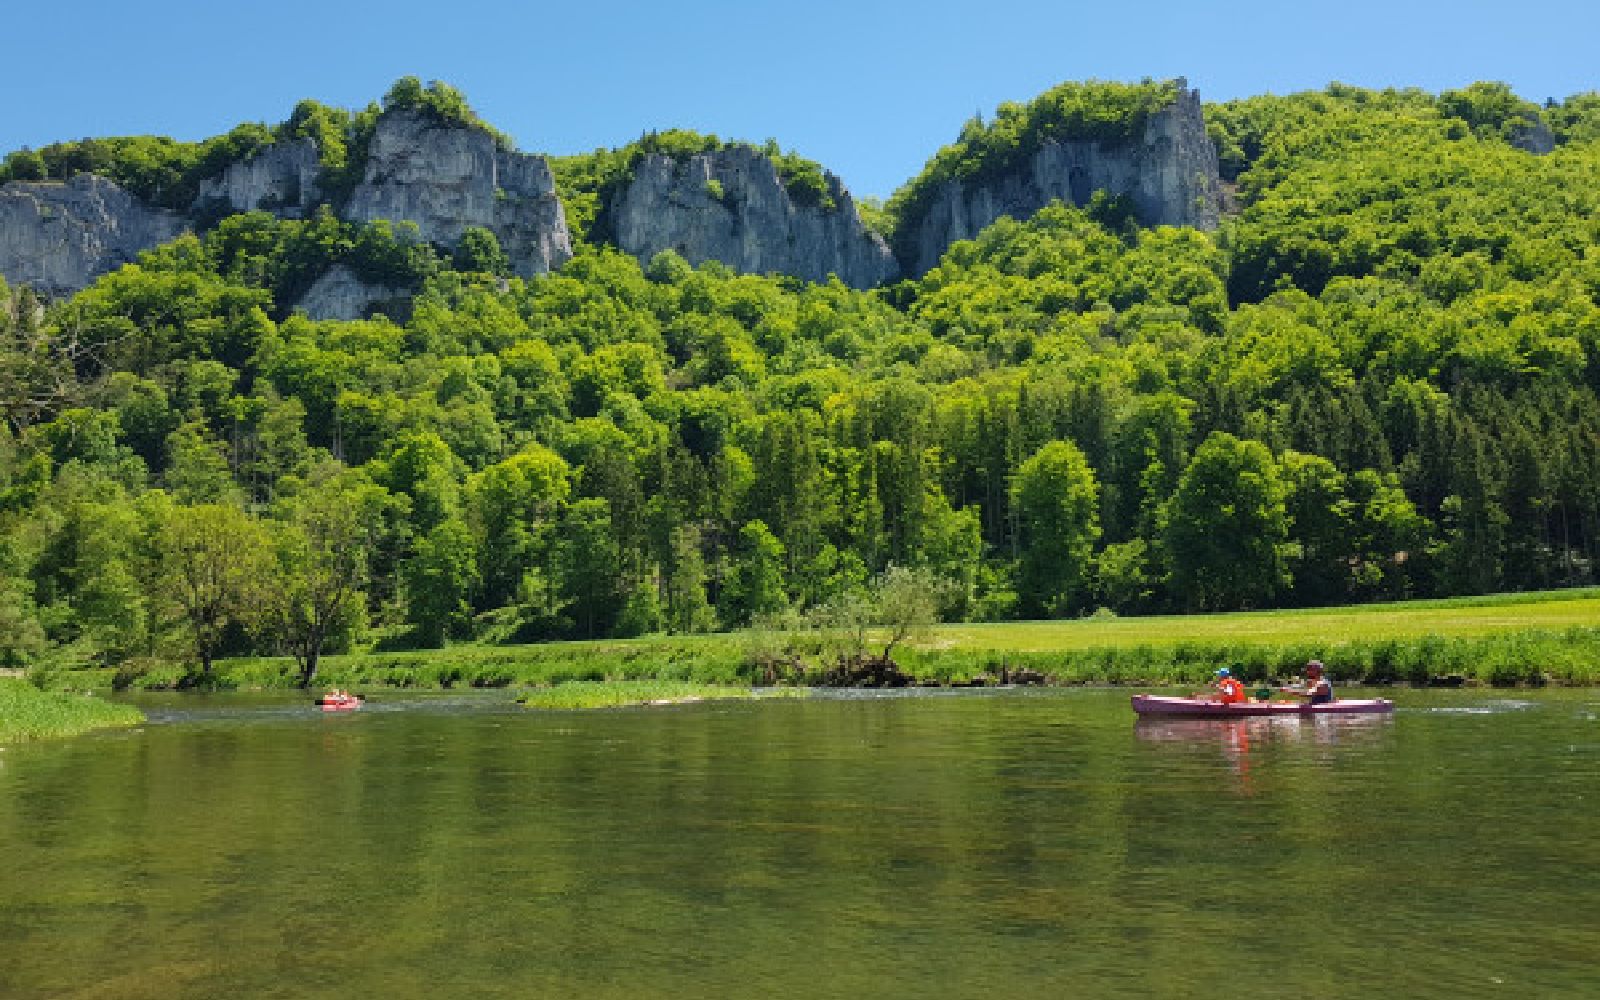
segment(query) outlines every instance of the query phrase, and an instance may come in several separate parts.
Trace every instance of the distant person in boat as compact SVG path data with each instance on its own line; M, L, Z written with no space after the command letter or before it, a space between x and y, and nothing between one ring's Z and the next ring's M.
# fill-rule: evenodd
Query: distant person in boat
M1313 659L1307 663L1303 669L1305 679L1296 686L1282 688L1285 692L1306 698L1311 705L1331 703L1334 699L1331 682L1327 679L1323 665L1320 661Z
M1211 686L1217 693L1217 699L1226 704L1242 703L1246 701L1247 697L1243 684L1232 675L1232 671L1226 667L1216 670L1216 679Z

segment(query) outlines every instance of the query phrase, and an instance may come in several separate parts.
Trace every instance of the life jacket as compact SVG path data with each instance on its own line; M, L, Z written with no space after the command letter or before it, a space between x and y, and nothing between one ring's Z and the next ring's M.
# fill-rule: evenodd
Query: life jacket
M1321 704L1333 702L1334 698L1331 682L1323 675L1317 679L1309 688L1310 697L1309 704Z
M1237 679L1227 676L1219 681L1218 686L1220 693L1220 700L1224 703L1241 703L1247 700L1243 684Z

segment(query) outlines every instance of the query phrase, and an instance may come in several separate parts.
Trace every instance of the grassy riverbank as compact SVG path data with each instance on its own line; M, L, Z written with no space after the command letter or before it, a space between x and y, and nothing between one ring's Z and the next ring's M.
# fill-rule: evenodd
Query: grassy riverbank
M354 654L324 657L316 683L357 689L374 688L443 689L464 687L499 688L518 686L549 687L576 682L671 681L750 688L749 672L745 665L745 640L734 634L654 636L637 639L546 643L514 646L455 645L446 649ZM241 689L294 687L298 680L293 661L282 657L250 657L218 661L217 674L222 686ZM151 668L130 679L134 688L176 687L187 673L182 665L171 664ZM84 676L85 686L111 685L114 675L110 671L100 671L92 680Z
M1193 683L1220 665L1233 665L1248 681L1292 674L1309 658L1323 659L1337 681L1370 683L1427 683L1447 679L1494 685L1539 684L1600 685L1600 588L1344 607L1225 614L942 626L932 641L907 653L907 668L919 676L955 680L988 672L1040 671L1059 683Z
M1446 679L1485 684L1600 685L1600 588L1347 607L1206 615L1087 619L939 626L926 641L895 650L898 665L922 682L949 684L993 683L1026 670L1058 684L1191 684L1206 678L1219 664L1233 665L1248 681L1292 675L1310 657L1326 661L1335 680L1346 683L1428 683ZM496 647L458 646L446 649L326 657L319 682L357 688L417 688L551 686L577 681L679 681L748 687L754 675L749 636L727 633ZM296 681L292 663L283 657L225 660L219 667L221 683L236 688L290 687ZM131 678L135 687L172 687L184 673L174 664ZM80 678L83 686L109 685L110 672Z
M529 708L548 709L596 709L646 705L655 706L707 701L800 696L806 692L802 689L768 689L758 692L749 687L679 681L631 680L627 681L573 681L534 690L519 699L519 703Z
M1523 630L1559 630L1600 624L1600 588L1579 589L1350 606L1201 615L1096 618L992 624L980 623L940 626L934 645L1016 651L1066 651L1147 644L1179 644L1187 642L1284 644L1294 642L1341 643L1434 637L1471 638Z
M0 744L32 739L73 735L99 728L135 725L144 720L142 713L130 706L111 703L91 697L55 692L43 692L20 680L0 678Z

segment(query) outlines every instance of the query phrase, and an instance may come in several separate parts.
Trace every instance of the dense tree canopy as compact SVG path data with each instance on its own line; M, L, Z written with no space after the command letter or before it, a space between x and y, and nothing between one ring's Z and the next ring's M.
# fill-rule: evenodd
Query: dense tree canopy
M295 635L300 656L367 640L398 646L731 628L787 611L843 606L891 569L939 577L943 613L975 619L1318 604L1593 582L1600 548L1600 105L1591 94L1536 108L1493 84L1440 95L1348 89L1236 102L1207 109L1239 204L1219 233L1136 228L1099 210L1055 206L956 244L924 278L875 292L691 266L670 251L645 264L590 239L562 269L537 279L504 278L503 255L486 232L442 253L402 225L348 226L326 210L295 221L248 213L155 250L62 303L0 285L0 664L66 655L112 663L280 650ZM1000 114L971 147L1136 115L1147 92L1075 88ZM417 294L406 313L351 322L311 321L290 306L331 263ZM328 172L349 171L376 110L351 115L303 104L285 134L318 136ZM696 151L720 141L664 132L637 147L567 164L563 189L592 195L642 151ZM451 92L417 87L386 99L455 115ZM1516 147L1520 128L1549 124L1558 146L1543 157ZM14 155L11 178L39 163Z

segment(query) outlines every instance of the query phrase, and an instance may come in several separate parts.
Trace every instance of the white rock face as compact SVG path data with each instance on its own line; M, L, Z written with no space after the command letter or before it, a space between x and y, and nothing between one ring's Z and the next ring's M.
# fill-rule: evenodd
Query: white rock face
M50 297L68 295L84 288L96 277L135 260L138 253L178 236L188 225L180 214L149 206L108 179L84 173L64 182L12 182L0 187L0 271L11 284L27 284Z
M833 208L796 205L783 185L773 161L757 149L737 146L680 161L660 154L639 161L632 181L615 195L609 208L612 235L619 247L646 263L657 253L672 248L692 264L715 259L742 273L781 273L819 283L836 274L845 284L864 289L898 278L898 266L882 237L864 227L851 197L834 174L824 174Z
M572 256L570 237L549 166L545 158L499 149L489 134L477 128L443 124L413 110L385 113L375 130L362 183L352 194L342 214L347 221L368 222L380 219L416 222L423 239L454 248L468 227L481 227L493 231L518 275L529 277L556 268Z
M305 313L312 320L354 320L367 318L377 311L383 311L393 319L404 321L409 313L410 290L367 284L345 265L335 265L318 278L294 306L295 310Z
M1213 230L1220 224L1221 189L1216 150L1206 131L1198 92L1181 86L1175 103L1150 117L1140 138L1129 143L1088 140L1044 143L1024 171L969 186L953 180L943 185L901 249L909 254L908 267L918 277L933 267L952 242L972 238L1003 215L1024 220L1054 200L1084 206L1097 190L1129 197L1141 222L1148 226L1171 225Z
M248 159L231 164L220 176L202 181L194 206L197 212L220 202L233 212L246 212L259 209L270 211L282 217L299 218L319 199L317 182L320 166L317 144L312 139L303 138L269 146Z

